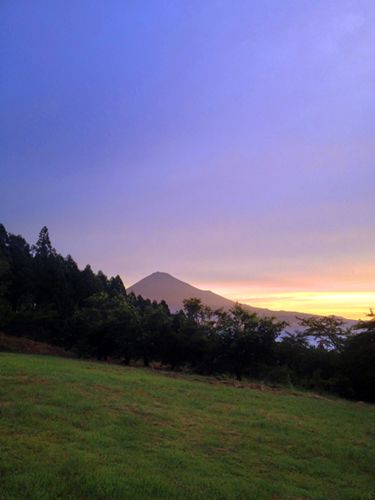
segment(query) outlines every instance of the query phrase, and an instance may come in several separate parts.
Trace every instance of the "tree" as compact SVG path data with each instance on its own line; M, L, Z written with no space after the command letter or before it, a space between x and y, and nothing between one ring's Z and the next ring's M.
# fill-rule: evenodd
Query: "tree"
M40 231L38 239L36 243L33 247L33 252L36 257L46 258L50 256L56 256L56 250L52 246L48 229L45 225Z
M0 223L0 328L3 328L7 323L11 309L7 296L8 289L11 279L10 266L8 256L8 239L9 241L8 234L4 226Z
M85 300L92 295L105 291L105 286L104 288L103 283L92 270L90 265L86 265L86 266L80 273L77 286L78 305L82 306Z
M164 344L164 337L168 335L170 330L170 318L164 306L157 303L158 302L153 302L143 309L140 315L140 332L138 346L139 354L143 361L145 366L149 366L149 363L153 360L158 360L165 359Z
M34 301L34 292L35 278L32 258L29 244L21 236L9 234L8 239L7 251L10 276L10 281L8 287L7 296L13 310L18 311L31 307Z
M352 327L345 326L345 322L340 318L333 316L325 316L321 317L298 318L303 329L299 334L306 339L312 339L317 344L319 348L327 350L336 349L339 353L343 350L346 338L352 333Z
M107 285L107 289L109 294L113 296L119 295L122 296L126 296L126 292L124 284L119 275L114 276L116 277L111 277L108 282Z
M221 310L216 328L222 342L221 357L223 366L231 372L235 374L237 379L240 381L245 373L254 376L259 376L261 366L272 365L274 361L274 352L275 340L287 323L274 321L274 318L262 318L253 313L248 312L237 303L231 310L227 312Z
M351 336L345 346L343 353L343 371L347 378L348 382L344 396L345 395L369 401L375 402L375 314L371 308L368 320L359 321L355 329L358 333Z

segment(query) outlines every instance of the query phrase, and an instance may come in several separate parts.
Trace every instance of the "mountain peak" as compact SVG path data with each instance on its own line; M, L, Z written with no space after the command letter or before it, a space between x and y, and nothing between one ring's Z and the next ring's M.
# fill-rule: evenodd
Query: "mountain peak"
M160 301L164 299L172 311L177 311L183 307L183 301L188 298L195 297L201 299L203 303L216 309L221 307L228 308L232 306L233 302L210 292L201 290L177 278L166 272L157 271L144 278L130 287L128 291L152 300Z
M191 286L186 283L180 280L169 273L160 271L156 271L145 277L135 284L131 286L129 290L139 286L140 284L150 286L150 284L156 284L159 286L165 286L166 283L169 283L170 287L173 283L177 286L179 284L183 284L187 286ZM144 297L147 298L149 297Z
M166 272L160 271L156 271L145 277L144 279L156 277L154 278L161 278L165 277L175 279L172 275Z

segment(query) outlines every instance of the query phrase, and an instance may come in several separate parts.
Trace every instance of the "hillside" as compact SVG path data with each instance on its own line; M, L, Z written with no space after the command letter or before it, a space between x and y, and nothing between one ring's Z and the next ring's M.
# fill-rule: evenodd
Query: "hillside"
M165 272L155 272L136 283L128 288L129 293L133 292L136 295L140 295L145 298L158 301L165 300L173 313L183 307L183 300L188 298L195 297L201 299L202 303L214 309L224 308L228 309L234 306L235 302L210 291L197 288L176 278ZM296 317L309 317L313 315L290 311L273 311L268 309L255 307L243 304L244 308L261 316L273 316L279 320L287 322L292 330L298 328L298 322Z
M0 351L18 353L52 355L66 357L73 356L72 354L66 351L62 347L55 346L42 342L35 341L31 339L24 337L19 337L12 335L7 335L0 331Z
M216 380L192 376L173 376L147 370L59 358L1 353L0 361L0 499L52 499L59 498L82 499L156 499L221 499L374 498L375 438L375 410L373 406L336 399L327 399L306 393L252 389L250 385L228 386Z

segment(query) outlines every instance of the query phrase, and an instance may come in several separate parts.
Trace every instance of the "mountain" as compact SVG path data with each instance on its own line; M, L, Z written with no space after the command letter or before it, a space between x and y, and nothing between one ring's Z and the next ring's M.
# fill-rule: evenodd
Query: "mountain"
M158 301L164 300L169 306L172 313L182 308L184 299L195 297L201 299L202 303L214 309L224 308L229 309L234 306L235 302L219 295L208 290L202 290L180 280L165 272L155 272L128 288L129 293L133 292L136 295L140 295L145 298ZM278 319L289 323L289 330L295 330L298 326L298 321L295 317L309 317L313 315L309 314L288 311L274 311L267 309L254 307L244 304L241 305L247 310L256 313L260 316L272 316Z
M130 294L132 292L136 295L140 295L146 298L159 301L165 300L171 311L175 312L183 307L183 300L188 298L195 297L201 299L204 304L214 309L223 308L228 309L232 307L234 303L230 300L225 298L210 291L202 290L180 280L165 272L155 272L136 283L127 290Z

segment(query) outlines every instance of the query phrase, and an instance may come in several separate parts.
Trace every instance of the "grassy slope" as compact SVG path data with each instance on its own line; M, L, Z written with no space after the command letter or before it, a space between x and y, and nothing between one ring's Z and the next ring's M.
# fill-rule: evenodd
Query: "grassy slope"
M276 393L216 385L186 377L174 378L146 370L58 358L2 353L0 357L0 499L90 498L143 498L276 498L375 498L375 407L336 399L319 399L307 394Z

